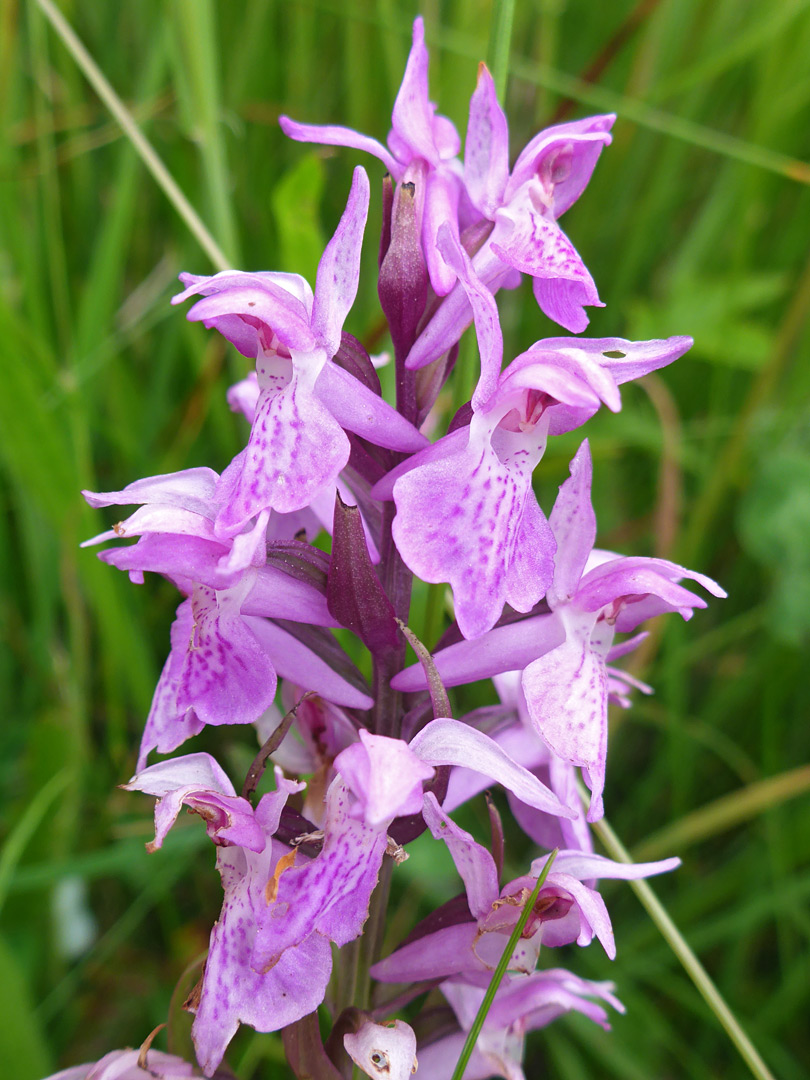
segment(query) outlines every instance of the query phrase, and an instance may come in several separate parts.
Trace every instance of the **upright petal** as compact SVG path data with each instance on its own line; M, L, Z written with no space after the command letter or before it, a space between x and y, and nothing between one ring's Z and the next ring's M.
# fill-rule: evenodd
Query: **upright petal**
M375 735L361 728L359 732L360 741L343 750L335 760L334 766L358 800L358 809L366 823L376 829L387 828L394 817L417 813L422 809L423 795L423 783L433 777L434 769L423 762L402 740Z
M579 197L589 181L603 148L611 142L610 130L615 120L615 114L605 114L551 127L542 131L531 140L519 155L511 174L507 190L507 198L511 197L519 188L533 178L537 178L541 183L555 218L561 216Z
M506 117L498 102L493 79L485 65L481 62L479 66L477 86L471 98L464 156L464 176L466 188L474 205L483 215L493 220L495 212L502 204L508 176L508 129Z
M553 587L549 594L549 603L554 607L569 600L577 590L588 559L596 539L596 520L591 500L592 464L587 438L581 445L570 464L570 478L561 485L549 521L557 543Z
M438 247L445 260L453 269L466 293L473 312L481 360L481 374L472 399L473 408L478 409L485 405L495 392L497 387L503 359L503 340L497 305L491 291L475 276L470 258L446 224L438 232Z
M443 297L450 293L455 284L456 275L441 256L437 242L439 231L446 227L458 241L458 209L460 190L458 177L446 168L439 170L430 170L427 175L422 232L422 245L432 287L437 296Z
M317 347L317 339L310 326L310 314L304 301L276 281L277 275L228 271L209 280L218 284L216 290L212 285L204 289L198 284L173 298L173 303L180 302L193 292L203 291L207 294L188 310L186 317L189 321L202 321L208 328L214 327L251 359L255 359L261 347L268 347L273 333L286 348L307 352Z
M446 843L458 872L465 884L470 912L476 920L488 913L499 892L497 870L492 855L467 832L456 825L440 807L434 794L428 792L424 798L423 814L427 825L435 839L441 839Z
M311 325L326 350L329 359L339 350L343 323L354 302L358 287L363 236L368 213L369 199L369 181L365 170L359 166L355 169L348 202L335 233L327 246L319 263L312 314Z
M424 41L424 22L420 15L414 21L412 35L412 45L402 82L393 107L392 124L396 136L408 147L412 156L421 158L433 165L438 165L438 155L433 136L433 109L428 98L428 54Z

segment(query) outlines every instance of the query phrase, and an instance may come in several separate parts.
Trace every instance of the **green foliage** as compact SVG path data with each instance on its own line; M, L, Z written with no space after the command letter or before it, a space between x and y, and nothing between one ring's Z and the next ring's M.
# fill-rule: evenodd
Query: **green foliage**
M214 269L31 1L0 5L0 178L0 489L9 512L0 525L0 686L6 714L0 740L0 840L5 841L2 1059L28 1078L138 1042L166 1017L173 985L204 948L222 896L199 822L154 857L142 851L150 832L150 802L115 789L127 777L166 647L174 596L157 581L138 588L77 545L111 520L82 506L79 488L116 489L138 477L204 463L220 470L240 447L246 429L224 406L224 388L247 370L246 362L168 305L178 271ZM626 388L623 413L592 425L601 545L630 552L667 554L715 576L731 595L683 627L672 618L635 668L657 691L614 722L606 799L615 830L631 845L719 799L808 762L806 650L810 628L808 354L810 182L810 6L802 0L766 7L751 0L620 2L515 4L507 103L514 154L542 124L615 106L620 118L588 191L562 222L592 272L607 306L592 315L593 335L694 335L695 349L645 389ZM336 225L359 154L306 147L285 140L275 122L282 111L302 121L345 124L384 140L417 6L381 0L284 4L262 0L121 0L114 4L63 4L64 12L222 248L241 268L298 271L313 279L320 244ZM807 794L785 805L770 801L744 823L698 834L679 873L655 882L656 890L775 1072L785 1080L801 1080L809 1058ZM527 1075L707 1078L745 1076L744 1067L626 887L606 888L620 955L612 966L593 947L542 958L592 978L615 978L628 1012L607 1036L573 1017L530 1039ZM483 0L423 4L432 56L431 96L463 132L477 60L486 55L493 6ZM54 889L69 874L84 880L100 936L78 960L60 952L53 914ZM454 880L439 859L419 881L416 853L393 879L401 904L390 925L402 938ZM525 288L502 298L507 353L556 333ZM374 277L379 198L375 196L364 253L366 276L347 329L380 348ZM280 1077L278 1057L248 1031L231 1058L241 1078ZM539 473L540 499L548 510L577 441L553 441ZM418 592L434 641L444 624L443 592ZM507 823L507 871L521 872L530 853ZM222 730L197 742L218 751L246 735ZM480 691L464 689L454 698L457 712L485 703ZM463 824L485 838L486 813L474 805ZM383 169L365 157L374 191ZM472 378L475 357L464 353L463 378Z

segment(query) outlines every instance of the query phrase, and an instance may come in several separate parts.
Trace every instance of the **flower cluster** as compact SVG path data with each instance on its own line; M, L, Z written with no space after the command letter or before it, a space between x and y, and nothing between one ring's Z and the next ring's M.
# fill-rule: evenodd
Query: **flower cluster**
M464 1076L520 1079L524 1035L572 1009L607 1027L607 1007L623 1009L611 987L539 962L544 949L598 941L612 959L617 951L599 879L644 877L674 869L677 859L631 866L594 854L589 824L601 818L607 779L608 702L628 705L631 689L650 690L612 664L641 641L640 624L668 611L687 619L706 601L681 583L688 579L716 597L725 594L711 579L660 558L626 557L596 548L590 446L583 440L547 518L532 483L549 439L582 426L601 408L620 410L620 385L671 363L692 345L688 337L639 342L570 336L540 339L505 364L496 293L529 275L540 310L573 335L586 330L585 306L601 306L593 279L557 221L582 193L610 136L614 116L599 116L550 128L529 141L510 170L507 123L488 70L481 64L464 142L428 98L428 56L419 18L386 145L342 127L305 125L282 116L281 129L293 139L353 148L376 156L386 168L378 292L393 341L395 404L383 399L378 371L361 343L342 329L357 295L371 184L357 166L343 216L319 263L314 292L302 277L278 271L184 275L175 303L195 299L186 316L224 335L256 368L228 393L229 403L251 424L246 446L219 474L205 467L138 480L120 491L84 494L92 507L135 506L132 514L89 542L134 541L106 548L99 557L143 583L145 572L162 574L182 596L132 778L124 787L156 798L154 851L160 848L183 806L201 817L213 844L224 897L200 983L189 998L198 1066L214 1077L240 1023L262 1032L280 1031L295 1075L334 1078L352 1061L370 1077L408 1077L417 1063L423 1080L449 1079L494 971L521 917L526 920ZM379 954L389 880L420 833L447 847L464 891L418 923L387 957ZM452 820L456 808L496 786L502 788L516 821L542 853L516 877L503 873L503 834L493 805L491 849ZM171 754L205 726L253 725L262 747L239 793L215 757L200 750L148 763L152 753ZM460 337L473 323L482 363L474 393L435 442L426 438L439 420L425 422L452 370ZM412 575L451 589L455 620L432 655L407 628ZM445 688L492 677L502 703L453 719ZM121 1051L61 1076L147 1075L134 1051ZM369 651L374 676L370 687L330 630L349 628ZM333 976L334 960L370 972L375 992L346 996L353 979ZM149 1076L198 1076L193 1067L151 1051ZM334 1022L324 1047L313 1016L324 1002ZM274 761L274 784L257 794L266 761ZM323 529L331 534L330 555L311 543ZM578 769L591 794L587 808L579 795ZM407 667L405 634L421 662ZM382 1023L407 1006L411 1022ZM439 1003L445 1023L429 1023Z

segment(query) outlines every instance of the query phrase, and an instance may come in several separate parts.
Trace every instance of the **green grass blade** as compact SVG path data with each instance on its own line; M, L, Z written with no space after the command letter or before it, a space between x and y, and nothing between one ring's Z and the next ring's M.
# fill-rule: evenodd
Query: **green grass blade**
M504 103L509 70L509 62L515 4L514 0L494 0L491 27L491 32L487 60L495 85L498 99Z
M686 847L733 827L810 790L810 765L805 765L784 773L758 781L715 800L699 808L648 837L634 848L634 857L641 861L660 858L663 852L681 851Z
M121 127L151 174L218 270L227 269L231 265L228 259L175 181L150 143L143 134L126 107L87 50L51 0L36 0L57 34L71 54L85 76Z
M652 920L713 1012L752 1073L759 1080L776 1080L708 974L653 891L645 880L640 879L628 882ZM604 818L592 826L610 856L620 862L633 863L632 857ZM581 788L582 797L587 799L587 793Z
M558 849L554 849L550 854L524 907L495 970L475 1019L469 1031L451 1080L462 1080L467 1065L495 996L506 972L513 953L543 885L558 853Z
M216 12L210 0L178 0L174 8L190 99L186 110L191 119L192 133L200 148L202 171L206 184L214 222L231 266L241 264L237 227L230 195L229 172L222 130L219 69L217 51Z
M30 802L6 841L0 854L0 911L4 904L14 872L29 842L57 798L63 791L71 777L71 771L67 767L50 779Z

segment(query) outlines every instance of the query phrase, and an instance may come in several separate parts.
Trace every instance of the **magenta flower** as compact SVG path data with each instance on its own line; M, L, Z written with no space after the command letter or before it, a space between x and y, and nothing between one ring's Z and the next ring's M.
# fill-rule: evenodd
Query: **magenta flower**
M588 821L598 820L603 814L602 794L604 786L607 748L608 661L625 651L627 642L613 649L614 634L633 631L645 619L674 610L689 620L695 607L706 607L706 602L677 583L684 578L695 580L714 596L725 597L725 591L710 578L662 559L617 557L611 553L593 551L597 525L590 499L592 467L587 439L571 461L571 476L561 487L549 522L557 544L553 584L546 597L552 614L536 616L496 629L475 642L461 642L437 653L436 665L447 686L523 667L522 683L531 722L555 755L581 768L592 795ZM421 669L416 666L395 676L391 685L400 690L413 690L425 684Z
M277 772L277 790L263 796L254 812L247 800L237 797L229 779L209 754L195 754L154 765L138 773L126 786L128 790L138 790L159 797L155 812L156 836L151 848L158 849L183 804L202 816L217 848L217 864L224 891L223 911L213 929L192 1031L198 1059L207 1077L214 1073L240 1023L247 1023L262 1032L276 1031L315 1010L324 998L333 960L328 940L315 934L278 958L270 970L254 961L255 944L259 926L268 916L271 893L293 857L305 858L272 838L289 795L301 790L305 785L289 781Z
M431 283L437 295L442 296L451 291L456 277L439 255L436 240L440 226L446 222L458 238L458 206L462 188L459 137L451 121L437 113L428 96L428 53L424 43L424 24L421 16L414 20L412 46L400 89L393 108L392 129L388 137L388 149L376 140L347 128L332 125L318 126L298 123L284 116L278 120L285 134L298 141L350 147L371 153L381 161L396 182L414 182L424 194L424 209L422 219L422 245Z
M414 427L372 391L331 360L340 346L342 326L357 293L362 241L368 207L368 179L363 169L357 168L346 209L319 265L314 297L303 277L289 274L225 271L210 277L180 275L187 288L172 300L176 304L195 294L204 294L186 316L218 330L245 355L256 360L260 391L248 446L223 473L217 493L222 505L214 525L218 536L230 537L242 532L247 522L269 508L286 514L307 507L324 487L333 487L349 456L350 446L344 427L378 445L404 452L419 450L427 443Z
M368 905L388 843L388 831L395 818L423 811L423 783L433 776L434 766L462 764L476 769L517 794L529 804L547 812L569 817L574 815L537 778L511 760L505 752L483 734L447 717L433 720L408 744L401 740L374 735L361 728L358 741L341 752L333 763L337 774L326 794L323 850L313 861L286 870L280 882L272 911L257 933L255 959L263 969L313 934L319 934L341 946L359 936L368 914Z
M165 574L187 598L179 607L171 633L171 650L158 683L141 744L138 766L142 768L151 749L168 754L208 724L253 723L273 703L278 673L321 693L340 705L367 709L372 699L340 676L322 658L271 619L335 626L323 593L317 587L317 567L310 582L299 580L267 560L268 523L276 516L266 509L246 531L224 541L215 534L215 521L221 505L217 473L201 468L136 481L120 492L84 493L91 506L144 504L128 518L86 544L140 536L136 544L102 550L99 557L142 581L145 570Z
M615 119L613 115L597 116L553 127L537 134L521 152L510 175L507 120L498 103L492 78L482 63L476 89L471 100L465 148L464 187L481 220L464 238L474 249L472 264L475 275L494 294L501 287L513 287L522 272L531 276L536 300L545 314L571 332L581 333L589 323L584 306L602 306L593 279L556 220L577 200L588 183L603 147L611 142L610 129ZM446 352L460 337L472 320L470 301L461 283L456 285L421 332L405 363L410 368L421 368Z
M605 1009L596 1002L602 1000L620 1013L626 1010L612 993L613 984L582 979L563 969L550 969L536 972L529 977L508 979L500 987L491 1006L464 1074L464 1080L488 1080L493 1077L501 1077L505 1080L528 1080L521 1066L526 1033L543 1027L570 1011L579 1012L606 1029L610 1027ZM441 984L440 989L453 1009L461 1030L419 1048L419 1080L444 1080L451 1075L484 997L489 979L488 975L479 982L468 980L449 980Z
M544 866L546 856L533 862L531 873L499 887L494 857L467 832L456 825L431 793L426 795L423 813L433 837L444 841L464 882L471 919L464 919L421 934L418 926L410 941L371 969L375 979L386 982L401 982L492 973L501 955ZM598 878L636 879L670 871L680 864L679 858L634 865L618 863L586 851L570 850L558 854L509 963L509 971L534 972L542 945L554 947L575 942L584 947L597 937L612 960L616 951L611 924L603 899L593 886ZM431 927L433 917L427 917L426 928Z
M473 275L468 257L445 228L439 238L440 249L456 271L474 311L481 356L481 375L472 400L472 416L468 427L459 428L406 461L376 485L372 493L379 498L394 498L398 509L392 532L402 557L412 571L428 582L449 582L453 590L456 619L465 638L478 637L493 627L507 601L518 612L529 612L544 596L554 574L555 539L532 489L532 472L544 453L547 437L580 427L603 403L614 412L621 408L619 385L674 361L692 345L690 337L635 343L619 339L549 339L537 342L501 372L503 345L495 298Z

